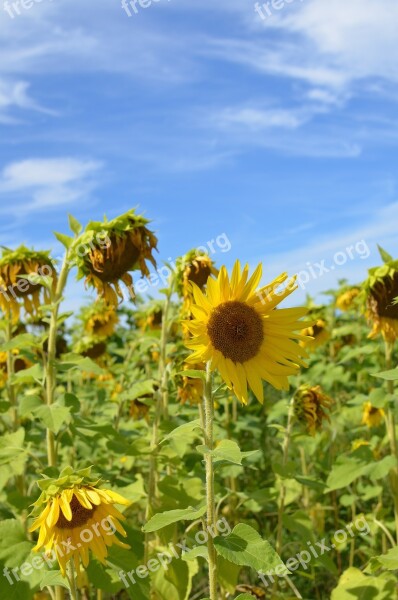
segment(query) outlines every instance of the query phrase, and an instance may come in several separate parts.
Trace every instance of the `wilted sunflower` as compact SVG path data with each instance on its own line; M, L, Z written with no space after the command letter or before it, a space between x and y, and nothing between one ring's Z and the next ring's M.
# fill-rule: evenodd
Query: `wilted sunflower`
M385 410L374 407L370 402L366 402L363 406L363 411L362 424L367 426L369 428L374 428L379 426L384 419L385 415Z
M4 249L0 261L0 307L6 315L10 312L14 323L18 321L20 312L20 301L27 313L33 316L38 314L40 305L50 303L50 295L48 289L39 283L35 282L33 276L38 275L45 277L51 276L54 291L57 280L55 268L48 252L38 252L28 249L24 245L15 250ZM30 281L22 276L32 276Z
M76 571L80 576L80 560L85 568L89 565L89 549L103 565L108 555L108 547L115 545L128 549L128 545L120 541L115 534L116 531L126 538L126 533L119 521L125 521L125 517L115 508L113 504L130 505L130 502L119 494L107 489L99 489L100 480L91 479L91 468L74 472L70 466L62 471L59 479L43 479L37 483L42 491L39 498L34 504L33 516L38 515L29 531L32 532L40 528L38 541L34 549L37 553L43 546L46 552L54 551L64 577L68 561L73 558Z
M148 418L150 407L146 404L137 399L130 401L130 406L129 411L131 418L135 421L144 419L148 421ZM148 399L152 396L148 395L146 396Z
M366 318L374 324L371 332L368 337L372 339L376 337L381 333L384 339L388 342L394 342L398 337L398 305L395 300L398 296L398 261L390 259L383 266L375 268L369 270L369 276L364 285L366 301Z
M183 314L188 317L190 307L194 300L191 283L196 284L201 291L204 291L207 281L210 276L218 276L218 270L214 267L214 263L207 254L199 254L198 250L193 249L184 256L179 258L176 262L176 291L183 300Z
M134 209L110 221L88 223L84 233L75 242L71 255L78 268L78 279L84 277L87 284L95 288L101 297L109 304L114 306L118 305L118 297L123 301L123 295L119 284L122 280L129 289L132 296L134 296L133 281L129 271L140 270L143 276L149 276L149 271L146 261L150 261L155 268L156 262L152 254L157 245L157 237L145 226L150 222L141 215L137 215Z
M83 308L81 314L81 318L84 324L85 331L90 335L102 337L109 337L113 335L116 326L119 320L116 312L113 306L108 305L102 300L100 299L89 306Z
M343 292L337 297L336 302L336 307L341 311L345 312L351 309L354 305L356 299L360 293L360 289L356 287L347 290Z
M298 332L306 325L299 320L307 313L307 308L295 308L275 310L276 306L297 288L294 278L287 282L286 288L280 291L280 287L288 278L288 274L282 274L266 287L256 289L262 277L262 264L258 265L252 276L248 281L249 267L245 266L242 273L240 262L236 261L230 280L225 267L221 269L217 279L209 277L205 296L194 282L191 283L196 304L190 306L194 319L184 322L194 338L185 344L195 351L187 360L190 364L210 361L210 368L218 370L228 387L232 389L242 403L248 404L248 386L252 389L258 400L263 403L264 397L262 380L266 380L277 389L289 389L288 376L298 373L299 365L305 366L302 357L306 357L306 352L295 341L306 339Z
M328 331L326 322L322 319L317 319L314 325L309 326L303 330L302 334L308 337L300 341L300 345L304 348L311 350L313 350L320 346L324 345L328 341L330 337L330 332Z
M163 305L164 303L160 300L153 300L136 312L136 319L138 324L141 328L144 331L149 329L153 331L160 330L162 325Z
M178 388L178 397L182 404L188 403L192 405L199 405L202 401L204 389L202 380L198 378L194 378L186 376L182 376L182 384ZM192 365L184 365L184 370L192 369L195 370L204 370L205 366L202 362L202 364Z
M330 417L326 411L330 410L332 404L332 400L322 392L320 386L313 386L303 385L295 392L293 399L293 405L294 413L299 420L306 425L308 433L312 436L317 432L321 430L325 419L330 422Z

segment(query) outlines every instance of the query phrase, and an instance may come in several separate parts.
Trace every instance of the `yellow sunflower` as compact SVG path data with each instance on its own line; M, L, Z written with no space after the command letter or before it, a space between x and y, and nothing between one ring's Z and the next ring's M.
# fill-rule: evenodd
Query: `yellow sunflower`
M345 312L351 309L354 305L355 301L358 297L360 293L360 289L354 287L347 290L339 295L336 300L336 307L341 311Z
M57 281L56 270L48 252L37 252L29 249L24 246L21 246L15 250L4 249L0 261L0 308L6 315L11 313L14 324L18 321L22 303L27 314L37 317L41 305L50 303L50 291L44 286L35 280L35 276L51 277L54 291ZM30 279L23 278L30 275Z
M136 312L136 319L138 324L143 331L149 330L154 331L160 330L162 325L163 307L164 303L160 300L153 300L149 303Z
M384 420L385 414L384 410L374 407L370 402L366 402L363 406L363 411L362 424L367 426L369 428L374 428L379 426L382 422Z
M248 385L262 404L264 399L262 380L266 381L278 389L289 389L288 376L298 373L299 365L306 366L302 358L307 356L305 350L297 344L297 340L306 339L299 332L305 325L300 320L307 312L307 308L294 308L275 310L278 304L297 288L294 278L290 279L284 289L279 289L288 279L288 274L282 274L267 286L257 289L262 276L262 264L258 266L248 281L249 269L247 264L242 271L240 262L236 261L230 280L225 267L221 269L217 279L209 277L205 295L195 283L191 283L196 304L190 306L194 319L184 322L193 337L185 344L195 352L188 359L189 363L210 362L210 368L218 370L228 387L233 390L239 400L246 405L248 401Z
M137 399L130 401L130 406L129 410L130 416L134 421L136 421L144 419L148 421L150 407L146 404ZM145 396L148 400L154 397L150 395Z
M45 479L38 482L42 492L35 504L34 515L39 514L30 528L30 532L40 529L37 543L33 550L37 552L43 547L47 553L54 552L60 567L62 575L65 576L67 563L73 558L76 571L80 578L80 561L86 569L89 563L89 550L103 565L108 555L108 548L115 545L128 549L128 545L120 541L116 535L116 531L126 538L126 533L120 522L126 519L113 504L119 504L127 506L132 504L119 494L107 489L99 489L100 480L91 480L90 468L74 472L70 466L62 471L59 479Z
M157 247L157 237L145 226L150 222L141 215L137 215L134 209L126 213L110 221L89 223L84 231L75 242L71 254L72 259L78 267L78 279L85 277L86 284L95 288L100 296L110 305L117 306L119 297L123 301L123 296L120 286L120 281L124 282L130 291L130 295L134 298L133 279L129 272L139 269L144 277L150 275L146 260L156 267L156 262L151 252Z
M328 331L326 322L322 319L317 319L314 324L304 329L302 333L306 336L305 339L301 340L300 343L301 346L311 351L325 344L329 340L330 336L330 332Z
M398 337L398 305L396 301L398 294L398 261L394 261L391 257L382 251L382 255L386 260L383 266L375 268L369 270L369 276L364 284L366 303L366 307L365 311L368 321L372 323L373 327L368 337L372 339L377 337L381 333L386 342L394 342Z
M296 392L293 398L293 403L294 413L298 419L306 425L308 433L313 436L322 429L324 419L330 422L330 417L326 411L330 410L332 404L332 400L322 392L320 386L314 386L302 385Z

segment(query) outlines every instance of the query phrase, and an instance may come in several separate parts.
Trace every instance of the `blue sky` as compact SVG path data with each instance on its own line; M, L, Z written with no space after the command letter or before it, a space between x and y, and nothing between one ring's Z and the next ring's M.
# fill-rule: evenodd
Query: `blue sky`
M50 232L67 230L66 212L71 212L83 222L100 219L105 211L110 218L139 204L158 231L160 262L226 233L232 245L230 253L216 252L215 259L230 266L237 257L252 264L261 259L270 278L282 270L296 272L322 261L335 268L310 281L302 291L315 295L345 277L354 282L363 279L367 268L378 262L376 242L398 255L397 143L398 61L397 0L293 0L271 9L272 15L262 20L250 0L159 0L129 16L117 0L33 0L30 8L11 9L13 19L0 1L0 244L13 247L22 242L59 251ZM334 264L334 254L355 247L342 265ZM81 285L72 284L71 294L77 304L83 294ZM370 254L355 250L365 240Z

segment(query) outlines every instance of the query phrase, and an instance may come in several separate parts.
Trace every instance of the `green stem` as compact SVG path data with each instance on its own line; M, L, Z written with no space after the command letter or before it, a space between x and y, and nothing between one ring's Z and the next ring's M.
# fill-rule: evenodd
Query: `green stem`
M7 387L8 395L11 407L13 430L16 431L19 426L19 422L17 402L13 381L12 381L14 373L14 359L12 350L7 350ZM7 326L6 333L7 331L6 343L11 342L12 338L12 320L11 313L8 311Z
M387 414L387 427L391 451L392 456L394 456L396 461L396 465L390 472L389 476L392 495L393 494L397 544L398 542L398 450L395 417L393 412L389 406ZM385 348L386 370L392 370L392 359L394 343L385 341ZM390 379L387 383L387 390L390 395L394 395L394 382Z
M53 405L56 385L56 368L55 364L56 354L56 344L58 320L59 306L66 283L70 268L69 261L69 254L66 252L56 288L55 293L51 293L51 309L49 330L47 359L46 364L46 401L48 406ZM56 454L54 433L48 428L46 433L48 462L49 466L56 466Z
M212 388L212 376L210 368L210 363L207 363L206 382L204 392L204 411L205 419L204 440L208 451L205 455L206 479L207 520L206 518L208 538L209 585L210 600L218 600L217 589L217 557L213 539L211 534L215 529L216 518L215 509L214 470L213 457L211 453L214 448L214 433L213 429L214 423L214 406Z
M70 585L70 590L71 600L79 600L78 591L76 583L76 576L73 559L72 557L69 561L68 566L68 578Z
M276 544L276 551L280 556L282 549L283 520L286 496L286 488L282 480L278 513L277 539ZM292 430L294 413L293 408L293 399L292 399L289 407L288 420L287 426L283 443L282 447L283 453L283 467L286 467L288 459L289 450Z

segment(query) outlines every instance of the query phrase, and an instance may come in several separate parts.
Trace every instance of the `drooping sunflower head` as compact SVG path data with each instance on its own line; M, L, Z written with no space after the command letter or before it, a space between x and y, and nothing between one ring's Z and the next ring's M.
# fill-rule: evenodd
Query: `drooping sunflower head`
M89 358L93 360L97 360L104 356L107 350L107 339L103 336L83 335L77 338L73 345L73 352Z
M372 323L373 327L368 337L372 339L376 337L381 333L384 339L388 342L394 342L398 337L398 305L396 300L398 296L398 261L393 259L380 249L385 260L385 264L380 267L370 269L368 278L364 284L365 312L368 321Z
M183 405L187 403L187 402L192 405L197 405L201 403L203 396L204 388L202 379L187 376L183 376L181 383L178 387L178 397ZM202 363L194 365L185 364L182 370L204 370L206 366Z
M144 402L138 399L130 401L129 413L131 418L135 421L144 420L148 421L149 412L150 410L150 406ZM148 400L150 400L152 396L147 395ZM143 400L146 397L142 397Z
M343 291L337 296L336 301L336 307L343 312L348 311L355 306L355 302L362 291L357 287L352 287Z
M200 254L197 250L193 249L183 256L176 260L176 274L175 278L176 284L176 291L183 300L183 311L188 317L190 305L194 302L191 283L195 283L202 292L205 288L209 276L218 276L218 271L215 267L213 262L208 254Z
M25 357L21 355L19 349L13 349L11 355L12 353L12 360L13 364L12 369L15 374L26 369L32 366L32 363ZM8 357L7 352L0 352L0 388L4 386L7 380L8 376Z
M325 344L330 338L330 333L328 329L326 321L322 318L317 318L314 316L314 323L302 331L306 338L300 341L300 345L310 351L312 351L321 346ZM310 316L313 317L313 316L310 312Z
M149 330L153 331L160 330L162 325L163 306L163 302L160 300L151 300L148 304L144 306L137 311L136 316L137 322L143 331Z
M48 252L31 250L22 245L15 250L4 249L0 261L0 307L6 315L12 315L13 323L17 322L19 318L21 305L23 305L27 314L37 317L41 305L50 303L50 294L40 277L47 278L51 277L53 290L57 282L56 270Z
M321 390L320 386L301 385L293 396L293 405L294 413L297 419L305 425L308 433L312 436L317 432L322 430L324 420L331 421L328 412L333 404L332 400L325 394Z
M363 406L362 424L367 426L369 428L376 428L381 424L385 417L385 413L383 409L377 408L370 403L372 402L366 402Z
M83 323L85 331L88 335L103 337L108 337L112 336L118 323L119 319L114 307L107 304L101 299L88 306L83 308L81 312L81 319Z
M126 519L114 505L119 504L127 506L132 504L119 494L101 487L101 481L92 477L90 468L74 472L70 466L61 472L59 479L44 479L38 482L42 494L34 504L32 515L37 517L28 531L32 532L39 529L39 536L34 551L38 551L43 548L47 552L54 551L60 567L62 575L66 576L66 565L72 558L79 577L81 562L85 569L89 563L89 550L103 565L108 555L108 548L115 545L126 549L130 547L118 539L116 532L126 538L126 533L120 522Z
M252 389L258 400L262 403L264 399L262 379L278 389L289 389L288 375L297 374L300 365L305 366L302 358L307 356L305 350L296 342L305 338L300 332L307 324L300 320L307 312L306 308L276 309L277 305L297 288L294 277L289 280L286 273L280 276L267 286L257 289L262 276L262 264L258 266L249 280L249 265L242 270L240 262L236 261L230 279L225 267L222 267L217 278L209 277L205 295L195 283L191 282L195 303L191 307L193 319L184 323L193 337L185 344L194 351L187 361L191 364L209 362L212 370L217 369L224 381L242 403L248 404L248 386ZM283 283L286 287L281 290Z
M156 267L156 262L152 253L157 246L157 237L145 226L150 222L141 215L137 215L134 209L110 221L88 223L84 233L75 241L71 256L78 268L78 279L85 277L86 284L95 288L106 303L114 306L118 305L118 297L123 301L123 296L120 286L120 281L124 282L130 291L130 295L134 297L133 281L129 271L140 270L143 276L150 275L146 260Z

